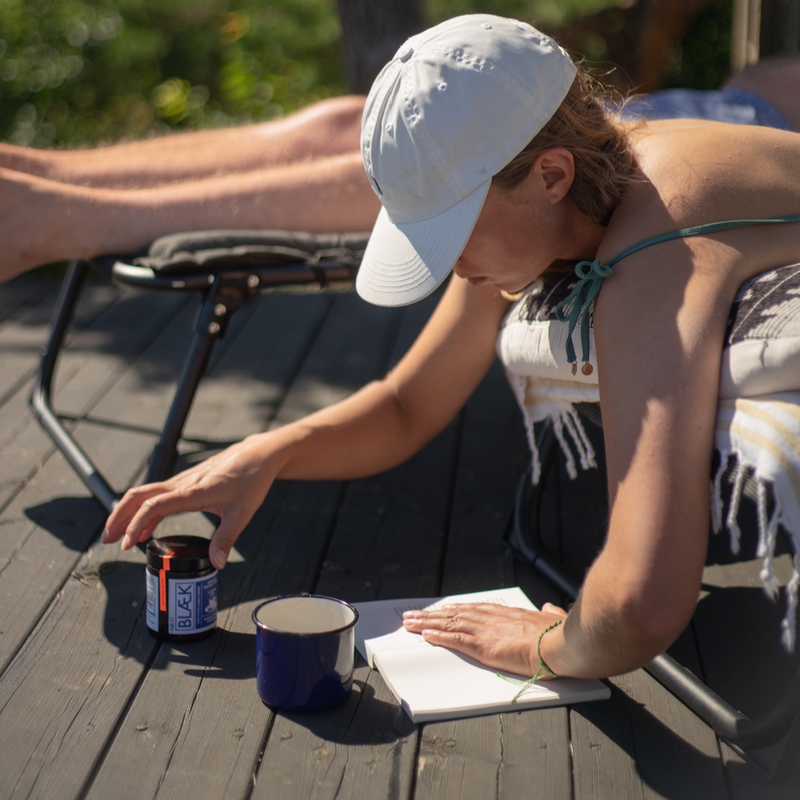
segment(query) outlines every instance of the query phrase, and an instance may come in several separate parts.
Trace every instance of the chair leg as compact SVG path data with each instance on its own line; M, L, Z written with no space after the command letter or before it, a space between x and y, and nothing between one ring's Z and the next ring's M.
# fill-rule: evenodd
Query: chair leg
M57 361L66 331L72 319L79 295L89 269L89 264L82 260L72 260L57 300L49 340L42 352L42 357L29 402L33 413L89 489L107 511L111 512L119 498L91 460L66 429L52 408L51 402L52 382Z
M165 480L173 474L178 455L177 447L199 383L205 372L215 343L223 334L228 321L238 306L220 302L215 285L204 301L197 320L192 346L185 362L167 418L158 442L154 448L145 478L145 484Z

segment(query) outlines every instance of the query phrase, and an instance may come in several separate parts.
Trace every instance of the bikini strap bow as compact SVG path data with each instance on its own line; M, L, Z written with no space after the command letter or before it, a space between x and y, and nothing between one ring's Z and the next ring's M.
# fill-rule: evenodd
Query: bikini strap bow
M573 342L573 333L579 322L583 364L582 371L584 375L589 375L594 370L589 362L590 354L589 322L592 305L606 278L613 274L611 267L601 265L598 259L592 261L585 260L577 263L574 270L579 280L568 296L561 301L554 309L556 320L568 323L568 333L566 343L566 353L568 362L572 365L572 374L575 375L577 370L577 359ZM569 314L564 313L572 303Z

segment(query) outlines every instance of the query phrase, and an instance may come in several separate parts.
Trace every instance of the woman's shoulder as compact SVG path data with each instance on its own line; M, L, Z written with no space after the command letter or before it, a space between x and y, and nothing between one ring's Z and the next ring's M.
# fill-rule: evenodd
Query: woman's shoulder
M800 213L800 182L796 178L800 155L800 134L776 130L709 122L678 120L676 126L667 121L639 126L632 134L639 170L639 180L632 184L613 216L598 256L603 264L638 242L674 230L727 220L762 219Z
M800 133L763 126L745 125L711 120L682 118L672 119L640 121L624 124L631 141L638 153L644 147L671 148L673 142L692 141L713 143L727 140L751 143L755 146L773 146L776 141L783 140L787 146L800 146ZM690 157L691 152L682 154Z
M638 165L643 175L656 185L664 201L680 196L686 198L715 196L722 186L741 191L735 196L717 197L718 201L742 204L741 190L751 194L780 187L799 192L800 184L797 180L797 166L800 161L800 134L770 128L697 120L666 120L641 126L630 133Z

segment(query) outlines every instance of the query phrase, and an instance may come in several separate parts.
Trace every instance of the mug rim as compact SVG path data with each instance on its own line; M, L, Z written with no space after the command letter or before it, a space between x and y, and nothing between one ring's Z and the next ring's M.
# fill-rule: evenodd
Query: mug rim
M257 628L278 635L300 638L312 638L339 634L354 628L359 619L359 613L353 605L341 599L323 595L304 593L296 593L294 594L274 596L263 601L253 610L251 617ZM345 606L350 609L353 614L353 618L351 622L341 627L319 632L294 632L272 627L264 623L257 618L257 614L262 607L279 600L292 599L294 598L309 598L327 600Z

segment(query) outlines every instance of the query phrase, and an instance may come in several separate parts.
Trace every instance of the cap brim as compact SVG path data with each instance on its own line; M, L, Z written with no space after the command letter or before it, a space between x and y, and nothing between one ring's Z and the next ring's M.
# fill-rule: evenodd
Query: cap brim
M358 294L368 302L382 306L404 306L419 301L433 292L447 277L467 243L483 206L491 183L490 178L445 212L426 220L410 223L393 223L384 207L380 211L357 274L356 287Z

